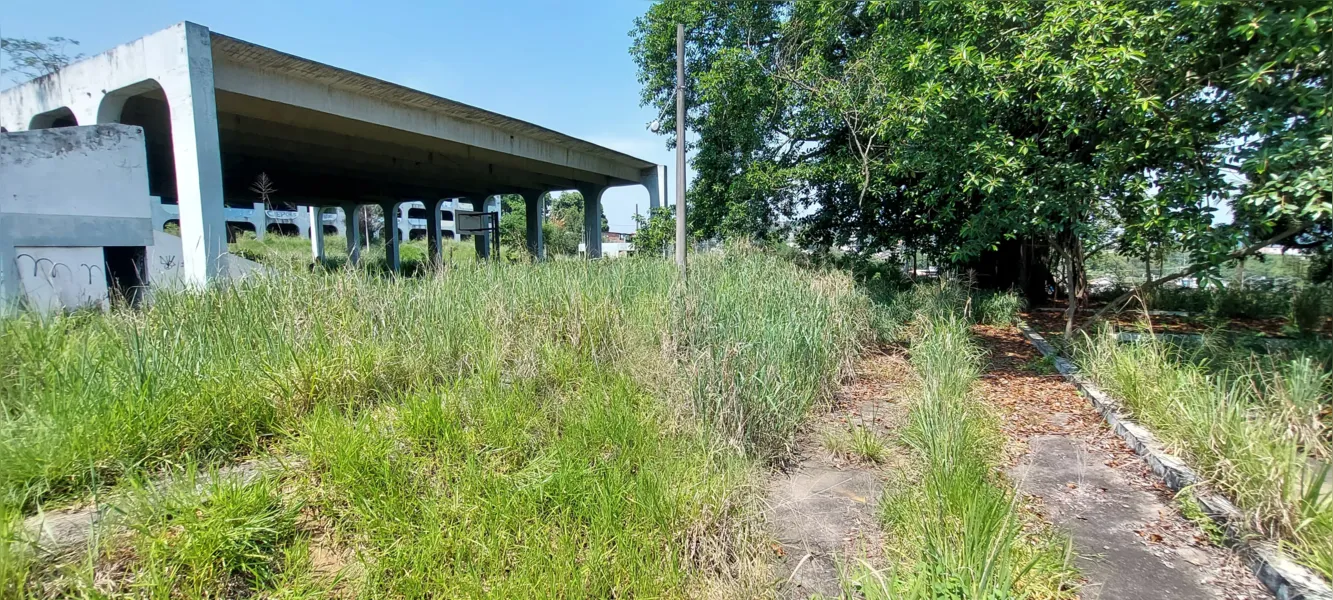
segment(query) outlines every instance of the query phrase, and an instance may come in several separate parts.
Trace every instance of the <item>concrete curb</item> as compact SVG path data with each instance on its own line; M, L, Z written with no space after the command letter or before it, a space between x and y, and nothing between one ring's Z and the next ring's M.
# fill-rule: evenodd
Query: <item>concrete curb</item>
M1165 316L1186 317L1193 316L1194 313L1187 311L1157 310L1150 310L1146 312L1150 316ZM1036 311L1056 313L1063 313L1067 312L1067 308L1055 307L1036 307ZM1079 312L1093 313L1095 309L1081 308ZM1130 310L1122 312L1130 312L1140 314L1144 312L1140 310Z
M1225 531L1228 540L1242 555L1258 578L1280 600L1333 600L1333 588L1314 571L1295 562L1276 544L1254 540L1246 528L1242 513L1228 500L1220 495L1200 492L1195 497L1206 514ZM1150 431L1132 421L1120 408L1120 404L1102 391L1088 378L1082 375L1071 361L1064 357L1048 342L1025 322L1020 321L1018 327L1026 339L1045 356L1053 358L1057 370L1089 399L1117 435L1121 437L1148 463L1155 474L1162 478L1170 489L1177 491L1199 483L1199 476L1180 459L1166 452L1163 446Z

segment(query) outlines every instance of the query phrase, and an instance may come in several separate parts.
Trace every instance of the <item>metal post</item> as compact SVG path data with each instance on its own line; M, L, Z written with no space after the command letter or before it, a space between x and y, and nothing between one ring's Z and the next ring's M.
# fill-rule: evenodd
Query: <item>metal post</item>
M677 23L677 53L676 118L677 134L676 139L677 149L676 181L676 259L683 281L687 278L686 227L686 203L685 199L686 185L685 169L686 165L686 117L684 75L685 59L685 24Z

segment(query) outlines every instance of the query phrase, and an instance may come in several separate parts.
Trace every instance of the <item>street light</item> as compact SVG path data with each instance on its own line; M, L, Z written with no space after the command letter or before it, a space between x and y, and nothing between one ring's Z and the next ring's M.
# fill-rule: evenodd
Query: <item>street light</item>
M685 202L686 182L685 170L686 166L686 112L684 88L685 50L685 24L677 23L677 78L674 92L676 103L677 154L676 177L676 259L683 281L687 278L686 229L686 206ZM648 129L654 133L660 133L662 115L658 117L648 124Z

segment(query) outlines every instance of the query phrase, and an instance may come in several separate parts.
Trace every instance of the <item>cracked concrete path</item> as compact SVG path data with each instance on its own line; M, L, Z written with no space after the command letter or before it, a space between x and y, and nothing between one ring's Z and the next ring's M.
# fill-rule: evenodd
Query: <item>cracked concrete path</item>
M1070 537L1077 565L1086 580L1079 596L1085 600L1114 599L1139 600L1174 598L1189 600L1247 600L1271 597L1233 551L1214 545L1197 525L1181 516L1171 494L1124 442L1110 431L1088 401L1059 376L1043 372L1037 354L1013 328L976 327L979 342L991 353L989 367L981 382L985 400L1000 411L1010 443L1007 450L1014 484L1035 511Z
M778 571L779 577L778 594L784 598L807 598L815 594L831 597L840 596L840 567L874 544L878 527L876 516L881 484L878 475L867 469L841 469L813 458L804 460L793 470L775 481L769 492L769 520L774 526L774 534L782 547L782 564Z
M890 454L877 464L830 447L828 440L847 433L853 427L864 427L882 438L886 446L893 446L887 433L897 426L904 409L900 398L902 378L909 368L900 354L875 354L864 359L858 368L858 378L842 390L832 410L813 418L810 428L797 438L796 462L772 478L767 489L767 520L778 545L773 548L778 555L775 586L778 598L842 597L841 572L861 560L876 560L882 551L883 536L879 520L879 507L885 473L892 468L896 457Z

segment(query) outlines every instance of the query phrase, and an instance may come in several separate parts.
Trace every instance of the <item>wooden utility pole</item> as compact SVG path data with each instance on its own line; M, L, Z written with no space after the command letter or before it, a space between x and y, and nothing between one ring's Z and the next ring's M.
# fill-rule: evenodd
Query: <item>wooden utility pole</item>
M676 96L677 159L676 170L676 260L683 281L687 279L686 225L686 113L684 75L685 61L685 27L683 23L677 23L677 73Z

